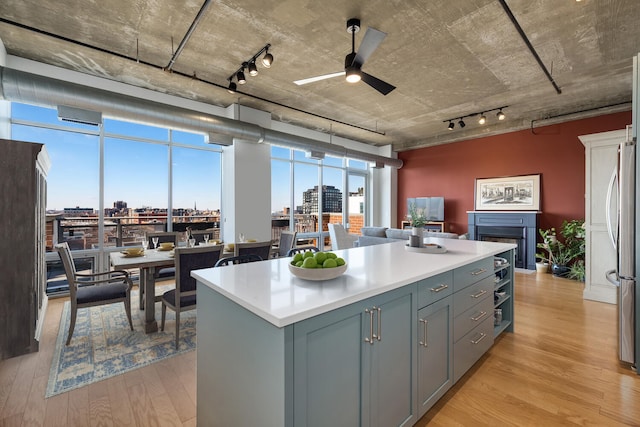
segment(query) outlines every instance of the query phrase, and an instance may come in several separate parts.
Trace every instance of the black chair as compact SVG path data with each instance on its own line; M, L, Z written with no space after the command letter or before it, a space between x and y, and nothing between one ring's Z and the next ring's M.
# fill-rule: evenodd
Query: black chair
M276 256L279 257L284 257L288 255L289 250L293 248L295 244L297 232L284 230L281 233L277 249Z
M196 281L191 275L192 270L214 267L217 263L223 250L223 245L212 245L189 248L175 248L175 254L176 276L176 288L166 292L161 296L162 307L161 330L164 330L167 307L175 311L175 335L176 339L175 344L177 350L179 347L179 338L180 316L180 312L191 310L196 308Z
M68 244L64 242L54 246L62 261L69 285L71 309L71 316L69 330L66 345L70 344L76 321L78 309L121 302L124 304L128 321L132 332L131 303L130 293L133 283L129 277L129 273L123 270L110 271L101 273L77 273L75 265Z
M270 258L271 250L271 241L264 241L260 242L244 242L235 244L234 252L234 256L244 255L249 254L254 254L260 256L262 260L266 260Z
M217 239L214 239L214 230L193 230L191 233L192 237L195 239L196 245L200 243L204 243L205 242L204 235L208 235L209 236L209 240L210 242Z
M215 267L225 266L230 265L246 263L250 262L263 261L262 257L255 254L247 254L243 255L225 257L219 259L215 265Z
M299 247L295 247L289 250L286 256L290 257L298 253L303 253L308 251L315 252L319 252L318 248L314 246L303 246Z

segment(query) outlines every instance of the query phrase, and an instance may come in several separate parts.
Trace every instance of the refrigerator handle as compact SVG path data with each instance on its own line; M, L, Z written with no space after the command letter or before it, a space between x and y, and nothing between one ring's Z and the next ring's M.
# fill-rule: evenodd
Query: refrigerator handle
M618 287L620 286L620 281L617 275L617 271L614 269L605 272L605 276L608 281L614 285Z
M616 239L614 235L613 226L611 222L611 203L615 188L617 184L617 166L615 166L610 179L608 188L607 192L605 210L607 231L612 245L615 251L617 249L617 244ZM617 205L616 207L616 213L617 211Z

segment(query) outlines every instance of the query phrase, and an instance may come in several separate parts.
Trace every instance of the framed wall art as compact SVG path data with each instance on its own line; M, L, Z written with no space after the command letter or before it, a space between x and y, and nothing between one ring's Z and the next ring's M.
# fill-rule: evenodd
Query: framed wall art
M540 208L540 174L534 174L532 175L527 175L507 177L485 178L477 178L475 181L475 210L525 210L538 211Z

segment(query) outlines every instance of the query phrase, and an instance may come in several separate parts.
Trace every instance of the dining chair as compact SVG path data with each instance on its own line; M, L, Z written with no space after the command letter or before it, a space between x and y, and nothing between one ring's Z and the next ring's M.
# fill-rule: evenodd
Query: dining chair
M155 237L158 237L158 243L172 242L177 248L180 232L150 232L146 234L149 244L148 248L158 249L153 246L153 241L151 240Z
M192 230L191 234L194 239L195 239L196 245L200 243L204 243L205 242L204 235L208 235L209 237L209 241L216 240L215 238L214 240L214 234L213 230Z
M255 254L259 256L264 260L268 260L270 258L271 248L271 241L262 241L260 242L243 242L235 243L234 252L234 256L249 254Z
M358 238L359 236L354 234L348 233L342 224L333 223L329 223L328 226L332 249L333 250L348 249L354 247L354 243Z
M215 267L225 266L230 265L246 263L251 262L262 261L263 259L259 256L255 254L247 254L243 255L224 257L219 259L216 264Z
M71 311L69 330L66 345L70 344L76 322L78 309L121 302L123 301L130 328L133 332L133 327L131 315L131 303L130 292L133 284L127 271L117 270L98 273L78 273L67 242L55 244L54 248L61 258L69 286Z
M292 248L288 251L286 257L290 257L298 253L303 253L308 251L315 252L319 252L318 248L314 246L299 246L301 247L296 247Z
M292 249L295 245L297 232L293 231L283 230L281 233L275 256L280 257L285 257L291 248Z
M191 271L199 269L214 267L218 261L223 251L223 245L211 245L189 248L183 247L175 248L176 288L164 293L161 297L162 306L161 319L161 330L164 331L166 313L166 309L169 308L175 312L175 348L179 349L180 313L184 311L195 309L197 300L196 295L196 281L191 275Z

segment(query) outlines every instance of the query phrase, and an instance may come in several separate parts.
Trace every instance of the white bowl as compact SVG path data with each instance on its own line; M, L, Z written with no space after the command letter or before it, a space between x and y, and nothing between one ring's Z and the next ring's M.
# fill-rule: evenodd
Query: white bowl
M330 280L338 277L344 273L347 269L347 264L333 268L305 268L297 267L289 263L288 265L291 273L295 276L302 279L314 281L319 281Z

